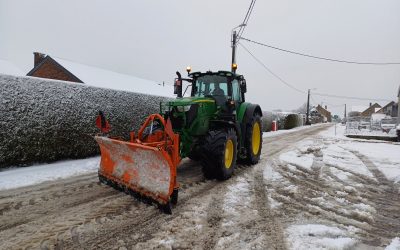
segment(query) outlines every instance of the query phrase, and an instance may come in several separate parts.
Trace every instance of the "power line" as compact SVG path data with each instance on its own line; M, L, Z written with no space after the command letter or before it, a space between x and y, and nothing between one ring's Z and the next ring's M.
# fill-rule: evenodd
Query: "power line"
M248 53L252 56L255 61L256 61L265 69L282 83L291 88L301 93L306 94L306 92L295 87L289 83L287 82L278 75L276 74L270 69L260 60L252 53L241 43L239 41L239 45ZM336 95L321 93L314 92L311 94L318 96L322 96L334 98L345 99L359 100L376 101L381 101L390 102L391 100L384 99L366 98L358 97L346 96Z
M344 106L346 104L333 104L329 102L327 102L324 100L319 101L319 102L315 100L313 96L313 91L311 94L311 99L318 104L321 103L323 103L327 105L332 108Z
M245 17L242 23L243 24L240 28L238 32L238 41L240 40L245 28L246 28L247 24L253 10L254 6L256 2L256 0L252 0L248 9Z
M276 78L282 83L291 88L301 93L306 94L306 92L299 89L293 86L284 80L279 76L276 74L270 69L261 61L248 50L244 45L239 42L239 45L243 47L242 48L252 56L255 61L256 61L266 70L272 75Z
M348 96L334 95L330 94L320 93L313 92L314 95L321 96L336 98L345 99L359 100L374 101L380 101L389 102L392 101L387 99L373 98L366 98L358 97Z
M325 57L321 57L303 53L298 52L290 50L284 49L270 45L263 43L255 41L242 37L241 38L241 39L252 43L266 47L284 52L302 56L316 59L334 62L337 62L350 64L369 65L400 65L400 62L364 62L352 61L336 59L329 58Z

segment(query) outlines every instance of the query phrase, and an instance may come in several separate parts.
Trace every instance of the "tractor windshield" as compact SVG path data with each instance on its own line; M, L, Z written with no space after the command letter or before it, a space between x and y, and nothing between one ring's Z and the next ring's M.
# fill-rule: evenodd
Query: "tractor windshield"
M197 97L216 96L228 96L228 81L227 77L223 76L215 75L203 75L205 76L201 76L196 79L196 83L197 91L192 95Z

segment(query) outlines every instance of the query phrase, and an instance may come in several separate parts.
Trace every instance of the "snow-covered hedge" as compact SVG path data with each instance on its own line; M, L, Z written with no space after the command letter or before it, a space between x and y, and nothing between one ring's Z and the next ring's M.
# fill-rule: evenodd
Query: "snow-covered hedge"
M262 130L263 132L267 132L271 131L272 127L272 121L274 120L274 116L273 112L267 111L263 111L263 115L261 119L262 126Z
M103 110L112 127L112 135L117 135L129 138L129 132L132 128L136 130L148 115L159 111L159 102L168 99L163 97L98 88L67 82L37 78L9 76L0 74L0 167L29 164L37 162L49 162L62 159L73 158L81 158L97 154L99 150L92 136L99 131L95 126L95 119L99 110Z
M303 126L303 117L299 114L290 114L286 116L284 122L284 129L291 129L296 127Z
M272 127L272 121L277 121L279 130L286 129L291 129L296 127L303 126L303 119L302 115L298 114L294 114L286 112L277 112L263 111L262 122L262 130L263 132L267 132L271 131Z

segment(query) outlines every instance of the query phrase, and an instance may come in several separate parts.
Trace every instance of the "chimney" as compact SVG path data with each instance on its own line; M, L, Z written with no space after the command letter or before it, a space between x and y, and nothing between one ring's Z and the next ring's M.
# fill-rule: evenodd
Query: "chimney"
M369 106L371 107L372 105L371 101Z
M45 54L37 52L32 53L34 54L34 67L36 67L46 56Z
M325 109L327 110L327 105L325 105Z

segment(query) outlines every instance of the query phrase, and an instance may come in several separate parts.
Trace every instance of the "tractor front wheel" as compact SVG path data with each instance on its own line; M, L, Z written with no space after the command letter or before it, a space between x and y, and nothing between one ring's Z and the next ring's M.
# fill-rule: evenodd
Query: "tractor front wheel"
M232 174L236 165L237 153L237 137L236 133L232 128L227 130L214 130L210 131L206 137L202 146L202 156L201 163L204 174L206 178L215 178L219 180L225 180L231 177Z

